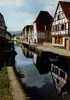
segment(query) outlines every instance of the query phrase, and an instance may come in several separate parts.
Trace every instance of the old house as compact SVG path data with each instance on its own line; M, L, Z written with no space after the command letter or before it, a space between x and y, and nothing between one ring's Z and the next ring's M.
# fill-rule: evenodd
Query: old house
M32 38L33 36L33 42L36 43L50 42L51 42L51 27L53 19L51 15L50 15L48 11L40 11L40 12L37 17L33 24L33 33Z
M26 33L25 28L26 27L24 27L21 32L21 38L22 36L21 42L25 41L26 40L25 31Z
M11 62L10 57L12 56L10 56L13 49L12 46L13 46L10 40L11 40L11 35L7 30L7 29L3 15L0 13L0 69L2 65L3 68L3 65L7 64L10 59ZM9 61L9 63L10 63L10 62Z
M11 35L7 30L7 29L3 15L0 13L0 50L1 48L1 44L2 46L2 50L3 48L6 44L7 44L10 39L11 41Z
M22 33L22 41L25 40L23 41L31 42L32 40L33 27L33 25L28 25L24 27Z
M60 1L59 0L57 7L57 8L55 12L54 19L52 26L52 33L51 31L52 37L52 45L53 45L65 48L69 50L70 48L70 2Z

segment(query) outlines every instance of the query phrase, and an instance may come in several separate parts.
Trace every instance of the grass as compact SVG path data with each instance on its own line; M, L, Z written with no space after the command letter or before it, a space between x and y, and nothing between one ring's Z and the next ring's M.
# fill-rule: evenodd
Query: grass
M11 91L9 84L8 75L6 67L3 67L0 71L0 100L13 100L12 97L10 90Z

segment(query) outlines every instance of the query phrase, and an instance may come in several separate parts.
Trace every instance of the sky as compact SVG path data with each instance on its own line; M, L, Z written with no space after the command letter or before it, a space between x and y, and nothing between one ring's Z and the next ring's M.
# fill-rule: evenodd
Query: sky
M3 15L5 19L6 25L8 29L8 31L21 31L24 27L26 25L32 24L33 22L36 18L39 12L39 11L43 10L41 11L49 11L49 13L53 16L56 9L57 4L59 0L0 0L0 11Z

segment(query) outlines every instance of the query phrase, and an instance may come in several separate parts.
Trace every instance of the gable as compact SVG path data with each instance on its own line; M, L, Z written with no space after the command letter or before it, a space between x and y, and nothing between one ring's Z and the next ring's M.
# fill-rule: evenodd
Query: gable
M58 4L55 14L54 19L54 21L60 20L66 18L67 19L63 10L60 4Z
M46 25L52 22L53 21L53 17L50 15L48 11L40 11L40 12L37 17L35 21L33 22L45 24Z

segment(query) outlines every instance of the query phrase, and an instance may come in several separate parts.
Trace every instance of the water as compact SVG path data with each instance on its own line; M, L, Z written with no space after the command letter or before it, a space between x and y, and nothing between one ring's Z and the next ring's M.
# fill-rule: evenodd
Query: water
M41 75L33 63L33 60L30 58L26 58L23 53L21 48L17 46L15 46L15 51L16 49L17 54L15 58L15 63L17 72L22 73L20 74L24 74L23 78L21 78L23 85L24 83L27 88L27 90L32 99L33 100L40 100L38 99L42 100L46 100L47 98L51 98L49 99L52 100L52 97L56 97L56 93L53 82L50 71L48 74L45 74Z

